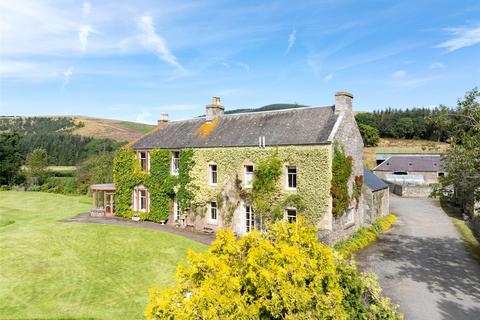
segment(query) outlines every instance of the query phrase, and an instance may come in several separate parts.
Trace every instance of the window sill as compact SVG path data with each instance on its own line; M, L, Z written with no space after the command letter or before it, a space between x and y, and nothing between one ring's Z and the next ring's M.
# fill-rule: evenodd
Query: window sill
M217 187L218 185L219 184L215 184L209 183L208 185L211 187Z
M297 191L297 188L292 188L286 187L285 190L288 191Z
M355 226L355 222L353 221L351 222L345 223L344 226L345 229L349 229Z

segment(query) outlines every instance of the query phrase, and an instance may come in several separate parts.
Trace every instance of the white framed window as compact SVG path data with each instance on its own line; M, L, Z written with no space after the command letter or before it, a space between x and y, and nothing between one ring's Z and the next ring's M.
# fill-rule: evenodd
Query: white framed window
M351 209L347 209L344 216L344 224L347 225L354 223L354 209L350 208Z
M294 208L289 208L285 209L285 219L290 223L292 223L297 221L297 210Z
M135 188L133 191L133 210L136 211L148 212L149 201L149 197L148 190L143 188Z
M254 174L254 166L252 165L245 165L245 177L244 181L245 187L252 187L252 185Z
M248 233L255 229L255 216L252 207L249 205L244 205L245 221L245 233Z
M286 169L286 189L290 189L292 190L296 189L297 185L297 170L296 166L287 166Z
M150 169L149 156L149 152L147 151L140 151L137 153L137 157L140 163L142 171L148 172Z
M172 170L172 175L178 175L179 173L179 162L180 152L178 151L173 151L172 154L172 166L171 164Z
M173 205L174 221L178 221L177 222L180 220L180 210L177 198L175 197Z
M209 184L212 185L217 185L218 179L217 165L215 164L210 164L209 167Z
M209 207L210 221L212 222L216 222L217 220L217 203L215 202L210 202Z

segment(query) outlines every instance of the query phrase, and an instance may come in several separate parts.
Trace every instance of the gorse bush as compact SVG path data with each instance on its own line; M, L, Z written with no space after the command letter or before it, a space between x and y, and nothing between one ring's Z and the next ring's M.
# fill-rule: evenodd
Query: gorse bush
M315 228L305 226L301 218L297 223L277 222L271 225L267 232L261 234L255 231L237 240L232 231L218 231L216 240L206 253L188 253L188 266L178 266L176 287L162 290L151 288L149 301L145 311L146 319L398 319L402 317L386 298L381 297L378 284L371 276L359 273L351 263L347 263L331 248L318 242L316 237Z
M345 256L349 255L353 252L360 249L365 247L376 240L380 232L388 230L397 220L396 216L390 214L376 220L374 224L370 226L366 227L362 227L355 232L347 239L336 244L335 249Z

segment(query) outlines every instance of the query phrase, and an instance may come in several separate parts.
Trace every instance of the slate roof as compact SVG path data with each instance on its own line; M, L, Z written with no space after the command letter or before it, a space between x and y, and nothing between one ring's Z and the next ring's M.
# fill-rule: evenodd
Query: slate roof
M368 169L364 168L364 182L365 186L374 192L382 190L388 188L388 185L371 171Z
M134 149L168 148L170 149L216 147L258 146L260 136L265 136L265 145L301 145L329 143L328 138L337 119L333 107L308 107L294 109L236 114L225 114L218 117L218 122L209 135L202 140L199 135L195 136L195 132L206 122L204 117L181 121L168 122L165 127L149 133L130 145Z
M372 170L375 171L394 171L417 172L434 172L443 171L443 160L441 155L411 155L405 156L399 155L395 155L390 157Z

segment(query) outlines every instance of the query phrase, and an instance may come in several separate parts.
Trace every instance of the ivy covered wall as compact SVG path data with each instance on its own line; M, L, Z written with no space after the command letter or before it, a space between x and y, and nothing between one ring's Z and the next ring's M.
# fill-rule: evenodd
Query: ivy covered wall
M189 149L180 150L180 168L178 176L171 175L171 151L163 149L154 149L150 151L150 173L145 172L141 169L139 161L137 161L135 152L129 148L123 148L117 151L114 163L114 182L116 186L115 197L115 214L127 218L131 218L133 214L138 213L142 220L149 220L157 222L163 221L167 219L171 211L174 195L177 194L177 199L181 205L189 205L193 195L191 191L187 188L191 181L190 171L193 165L192 160L193 151ZM132 212L132 192L135 187L143 184L148 189L149 195L149 212Z
M232 221L232 216L235 209L240 203L240 198L251 192L251 188L245 188L243 181L244 177L244 166L258 163L262 159L275 154L287 165L295 165L297 169L297 191L285 191L285 171L278 181L278 201L288 200L289 195L296 194L301 197L305 208L301 213L310 224L318 225L325 213L329 211L331 205L330 196L331 167L330 154L331 145L321 145L319 146L302 146L268 147L264 149L253 147L237 148L233 147L221 148L203 148L195 149L192 157L194 165L191 171L192 182L197 188L193 196L194 213L203 217L207 211L207 204L211 201L216 201L219 208L220 219L223 225L229 226ZM211 163L217 164L218 182L216 186L209 185L208 174L208 168Z

